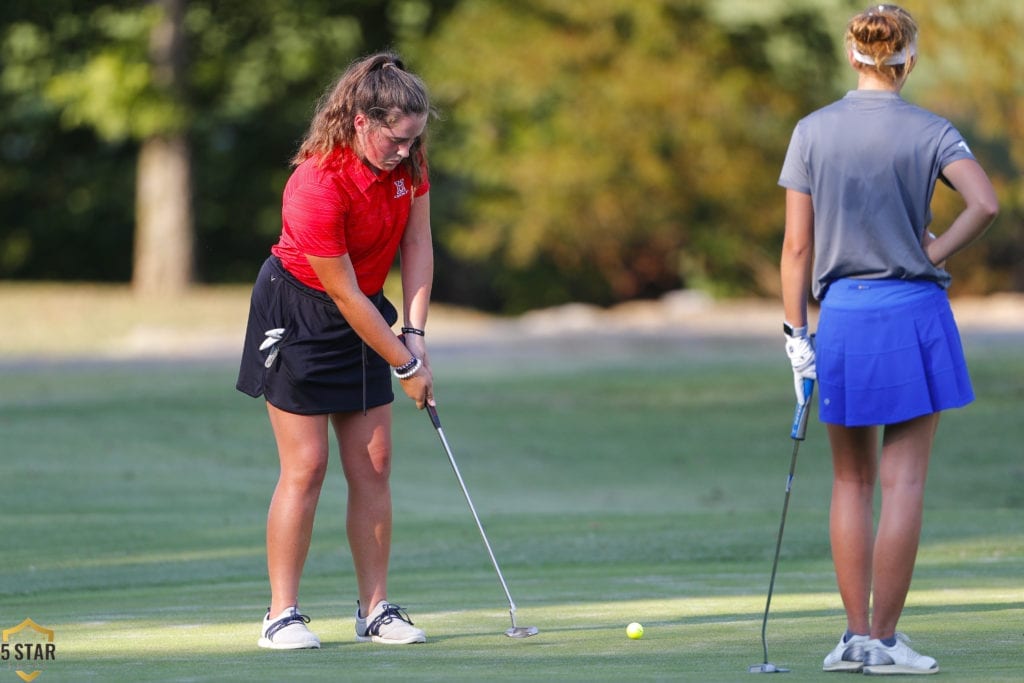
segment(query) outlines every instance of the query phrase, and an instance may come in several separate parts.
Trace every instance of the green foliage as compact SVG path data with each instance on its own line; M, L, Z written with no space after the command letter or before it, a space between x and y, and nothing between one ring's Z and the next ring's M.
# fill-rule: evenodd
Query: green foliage
M468 0L460 4L432 39L425 67L427 79L450 119L433 152L438 165L461 179L459 202L463 214L453 227L441 226L442 240L458 257L489 262L531 280L541 291L561 288L566 298L588 292L588 299L606 302L659 294L681 285L703 285L733 293L763 288L760 278L776 257L763 249L781 225L777 193L767 178L775 174L795 114L809 107L808 91L825 91L834 71L830 61L817 59L818 50L833 51L819 13L793 8L758 23L717 23L702 2L632 2L628 0L580 3L537 0L498 4Z
M44 95L61 113L61 121L66 128L91 127L103 138L117 143L129 137L138 139L186 128L188 121L183 104L155 87L152 66L147 58L146 47L149 34L158 15L156 4L145 7L120 10L103 5L87 15L70 17L60 25L52 47L61 54L65 44L81 44L87 40L97 46L85 54L72 54L68 64L50 78L44 89Z
M351 59L366 52L395 45L426 79L444 115L431 136L438 299L511 312L573 300L609 303L690 286L718 294L775 294L784 206L775 180L795 120L839 95L856 81L843 60L841 40L846 18L863 7L854 0L505 0L350 0L342 4L324 0L189 0L185 17L187 61L183 92L174 96L155 88L147 44L158 6L129 0L14 0L0 4L0 149L0 278L127 281L131 270L135 159L139 140L153 133L186 130L193 150L197 275L203 282L248 282L280 230L280 192L288 172L287 163L306 127L316 99ZM1003 214L986 239L951 262L956 294L1024 288L1024 138L1018 37L1024 30L1024 9L1014 0L984 0L964 5L907 0L921 25L921 58L905 96L948 117L963 131L999 190ZM936 194L935 229L942 230L960 208L958 196L941 188Z
M132 187L136 141L151 134L186 129L191 139L194 159L198 267L203 280L249 280L279 231L279 200L288 161L319 93L364 46L359 16L331 13L331 3L273 0L266 2L189 2L186 15L187 79L184 97L174 99L156 89L147 56L148 31L156 17L154 6L113 2L76 3L40 13L17 7L10 10L15 17L0 28L0 83L5 131L0 148L0 198L10 207L0 228L0 276L124 281L130 273L134 198Z

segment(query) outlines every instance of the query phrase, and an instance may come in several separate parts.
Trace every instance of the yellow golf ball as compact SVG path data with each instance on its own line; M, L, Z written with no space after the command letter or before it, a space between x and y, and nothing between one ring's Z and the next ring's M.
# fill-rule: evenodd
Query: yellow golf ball
M641 624L636 622L632 622L627 626L626 631L627 636L631 639L641 639L644 633L644 629Z

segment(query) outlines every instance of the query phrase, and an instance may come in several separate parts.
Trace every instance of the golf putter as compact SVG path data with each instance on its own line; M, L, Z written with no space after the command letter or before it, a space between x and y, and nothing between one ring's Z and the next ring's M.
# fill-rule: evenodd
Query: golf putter
M435 407L427 403L425 408L437 433L471 511L492 563L508 600L512 627L505 631L505 635L511 638L524 638L539 634L539 629L534 626L525 627L516 625L516 608L506 582L494 554L472 500L464 482L442 428L440 420Z
M791 430L791 438L794 443L789 471L786 483L784 502L775 551L765 609L762 623L761 636L764 657L762 663L753 665L748 668L748 673L786 673L789 669L779 667L769 662L766 635L766 628L776 575L787 512L800 442L804 440L806 432L810 404L814 386L814 380L804 378L802 387L805 399L803 404L797 403Z

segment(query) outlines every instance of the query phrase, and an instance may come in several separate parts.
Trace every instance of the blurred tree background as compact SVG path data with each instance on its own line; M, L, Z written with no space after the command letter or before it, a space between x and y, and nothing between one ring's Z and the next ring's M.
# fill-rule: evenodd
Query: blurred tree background
M352 59L389 46L399 49L410 68L424 76L443 115L430 130L433 222L438 252L435 299L505 313L571 301L609 304L686 287L722 295L775 296L784 207L777 176L796 119L853 88L856 81L841 56L844 21L862 5L845 0L194 0L7 0L0 12L0 279L129 282L141 293L171 294L192 283L249 283L280 230L280 194L316 100ZM957 294L1024 290L1024 57L1013 47L1024 32L1024 5L1016 0L981 0L971 3L905 1L921 25L921 59L904 96L949 118L960 128L997 185L1004 211L986 238L951 264ZM935 229L941 230L959 206L954 192L936 191Z

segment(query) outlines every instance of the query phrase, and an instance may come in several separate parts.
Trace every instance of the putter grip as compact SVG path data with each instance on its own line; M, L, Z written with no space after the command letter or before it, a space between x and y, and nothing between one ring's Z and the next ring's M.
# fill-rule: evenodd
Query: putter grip
M435 406L428 404L424 405L426 410L435 429L441 429L441 423Z
M814 385L814 380L810 379L803 379L803 389L805 400L802 405L798 403L795 411L791 431L791 438L795 440L804 440L806 431Z

